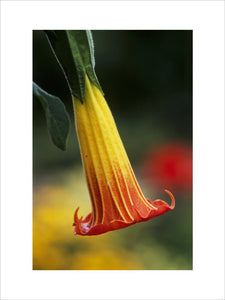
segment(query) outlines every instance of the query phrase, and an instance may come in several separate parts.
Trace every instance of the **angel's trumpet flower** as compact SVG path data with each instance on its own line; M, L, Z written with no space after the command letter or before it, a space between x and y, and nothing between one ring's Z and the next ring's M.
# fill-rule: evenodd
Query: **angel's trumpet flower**
M112 115L101 91L89 81L86 75L85 94L83 103L74 97L73 102L75 114L75 120L84 170L91 199L92 207L92 211L83 219L78 217L78 207L74 216L74 233L81 235L95 235L126 227L133 224L151 219L173 209L175 205L174 197L170 191L165 190L170 196L172 200L171 206L161 200L152 201L145 198L137 182L122 142L119 135Z

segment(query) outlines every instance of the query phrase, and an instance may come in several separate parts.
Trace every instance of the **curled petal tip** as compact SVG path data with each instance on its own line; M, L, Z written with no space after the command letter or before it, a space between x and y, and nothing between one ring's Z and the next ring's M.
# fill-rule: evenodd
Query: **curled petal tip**
M75 212L74 217L74 223L73 224L74 226L79 223L79 219L78 214L79 207L78 207Z
M169 190L165 189L165 192L168 193L171 198L171 202L172 200L170 207L170 209L174 209L175 205L175 199L173 195Z

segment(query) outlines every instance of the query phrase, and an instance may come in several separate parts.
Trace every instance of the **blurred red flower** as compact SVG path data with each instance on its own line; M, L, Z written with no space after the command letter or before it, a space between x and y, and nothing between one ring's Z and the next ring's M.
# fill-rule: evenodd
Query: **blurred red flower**
M176 142L172 142L158 145L148 151L144 157L142 169L144 178L149 184L154 185L158 187L165 187L174 191L178 191L183 193L188 192L192 190L192 148L189 144L182 142L174 141Z

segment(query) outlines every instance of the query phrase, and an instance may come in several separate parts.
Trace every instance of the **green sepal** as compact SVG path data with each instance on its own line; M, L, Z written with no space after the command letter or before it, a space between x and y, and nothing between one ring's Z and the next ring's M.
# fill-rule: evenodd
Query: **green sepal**
M59 98L48 93L39 87L37 84L33 82L33 94L41 103L45 111L46 118L47 122L47 127L52 140L55 145L62 150L66 150L66 141L68 136L70 125L70 121L69 116L63 103Z
M87 30L45 30L48 40L55 55L63 71L68 83L70 89L73 96L77 97L82 103L85 95L85 74L89 75L88 76L90 81L95 85L103 92L99 83L94 69L95 65L94 56L94 49L92 36L91 31Z

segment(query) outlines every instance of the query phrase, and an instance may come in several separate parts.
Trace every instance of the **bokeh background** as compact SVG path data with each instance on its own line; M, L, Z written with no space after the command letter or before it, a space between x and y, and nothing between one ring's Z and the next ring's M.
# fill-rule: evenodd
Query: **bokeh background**
M48 134L44 112L39 102L34 99L33 108L33 269L38 270L192 270L192 31L188 30L92 30L95 46L96 73L114 117L123 142L140 185L145 195L153 200L160 198L170 202L168 195L164 192L165 188L171 190L177 200L175 209L157 218L122 229L97 236L74 236L72 224L75 208L80 205L80 215L85 215L91 211L90 201L82 168L77 138L75 130L72 103L68 87L62 72L51 51L44 33L40 31L33 31L33 80L48 92L61 98L66 106L71 119L71 125L66 152L60 150L54 146Z

